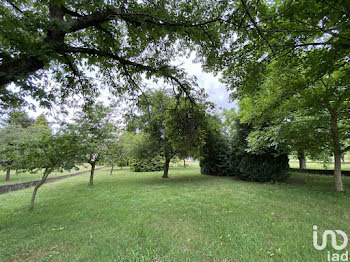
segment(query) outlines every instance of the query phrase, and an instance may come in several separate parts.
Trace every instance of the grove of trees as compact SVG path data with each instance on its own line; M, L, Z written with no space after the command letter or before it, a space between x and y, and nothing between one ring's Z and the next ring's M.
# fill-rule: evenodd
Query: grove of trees
M3 116L0 131L0 168L6 171L6 180L10 180L12 170L23 172L43 172L42 180L34 189L30 208L32 209L37 191L53 171L71 169L82 163L89 163L91 167L89 185L93 186L96 164L111 165L111 175L115 166L133 165L135 171L153 171L163 169L163 178L168 178L169 164L172 158L192 157L200 160L201 172L208 175L233 175L249 181L285 181L288 177L288 155L297 155L302 169L306 167L306 158L321 159L332 155L334 159L334 189L344 191L341 170L341 156L349 150L350 129L350 70L349 63L350 51L349 2L342 0L271 1L267 0L190 1L180 0L143 1L134 0L92 1L2 1L0 9L1 42L0 77L0 112ZM238 110L229 110L219 115L203 90L197 86L196 78L174 63L177 58L186 58L195 53L195 61L201 63L204 70L218 74L230 93L232 99L237 101ZM52 128L44 114L34 120L20 108L36 106L50 109L75 106L78 111L73 120L60 123L59 128ZM109 101L100 102L104 88L109 95L121 100L120 104L111 106ZM119 110L126 99L131 105L127 113ZM150 88L145 80L158 81L159 89ZM122 116L122 124L115 120L115 112Z

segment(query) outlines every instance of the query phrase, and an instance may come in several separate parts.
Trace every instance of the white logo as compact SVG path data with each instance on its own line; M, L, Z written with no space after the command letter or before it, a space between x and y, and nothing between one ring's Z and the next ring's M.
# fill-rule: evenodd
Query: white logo
M342 250L347 247L348 242L348 238L345 232L344 232L340 230L335 230L335 232L331 230L325 230L322 236L322 242L320 246L318 243L318 234L317 229L318 229L316 225L314 225L313 228L314 229L313 234L313 244L316 250L322 250L326 248L327 244L327 238L330 234L331 238L331 242L332 246L335 250ZM342 254L334 253L332 255L331 251L327 251L327 261L349 261L349 253L347 250L346 252ZM342 244L338 245L337 240L337 236L336 234L340 235L343 239Z
M320 245L318 245L318 238L317 227L315 224L313 227L314 230L313 235L313 244L315 248L315 249L320 250L326 249L325 248L327 244L327 238L329 234L331 236L331 240L332 246L335 250L341 250L345 248L347 246L348 242L348 238L345 232L338 230L333 231L331 230L325 230L322 236L322 244ZM339 244L338 246L335 232L338 234L343 237L343 242L340 246Z

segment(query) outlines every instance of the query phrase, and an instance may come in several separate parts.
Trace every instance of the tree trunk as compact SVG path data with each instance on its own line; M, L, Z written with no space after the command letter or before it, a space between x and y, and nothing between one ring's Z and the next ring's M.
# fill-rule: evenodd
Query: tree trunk
M11 171L9 167L6 172L6 176L5 180L8 181L10 181L10 171Z
M342 191L344 190L342 182L341 169L341 147L339 139L339 133L337 119L338 121L336 112L330 112L331 120L331 135L333 144L334 162L334 180L335 190L338 191Z
M170 157L166 156L165 159L164 172L162 178L168 178L168 173L170 161L171 160Z
M96 162L93 162L92 161L91 166L90 178L88 186L92 186L93 185L93 181L95 168Z
M334 153L334 179L335 187L336 191L342 191L344 190L343 187L341 173L341 154L339 153Z
M341 160L344 165L345 162L345 153L342 153L341 156Z
M306 166L306 160L304 152L298 152L299 166L300 169L304 169L308 168Z
M184 164L184 168L186 168L186 160L185 159L183 160Z
M45 170L45 171L40 182L35 186L32 196L31 201L29 208L30 211L34 210L33 209L36 196L38 190L45 182L47 178L51 171L47 170Z
M112 164L111 171L110 170L110 174L111 176L114 168L114 164Z

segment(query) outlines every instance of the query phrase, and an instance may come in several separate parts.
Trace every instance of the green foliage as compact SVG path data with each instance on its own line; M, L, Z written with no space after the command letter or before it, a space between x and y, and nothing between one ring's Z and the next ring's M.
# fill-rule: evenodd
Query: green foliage
M204 141L208 125L206 117L206 111L207 105L198 100L193 100L182 98L181 99L172 101L166 114L165 125L166 126L165 133L171 142L174 148L186 152L190 156L198 157L200 147L206 142Z
M164 166L164 157L158 155L158 156L151 158L133 159L130 160L130 168L135 172L150 172L159 171L163 170Z
M75 94L82 94L87 99L93 100L96 94L100 92L100 88L96 88L98 82L86 72L96 72L96 77L106 86L111 87L114 94L129 92L137 93L144 74L149 79L161 78L182 92L190 92L192 80L181 68L172 65L171 61L174 57L187 55L192 51L198 51L197 55L204 58L206 53L214 55L220 32L225 31L220 26L219 19L227 4L223 2L207 1L199 1L195 4L185 1L128 1L115 0L106 2L44 1L20 1L6 1L0 6L1 28L0 36L2 45L0 71L0 105L4 107L24 102L27 95L39 101L41 105L49 106L51 102L68 99ZM14 81L19 88L14 90L5 86ZM53 79L60 83L46 88ZM50 77L45 73L50 72Z
M0 168L2 169L19 170L28 168L24 163L28 149L29 142L38 139L42 135L46 135L50 133L47 129L43 129L39 126L32 125L25 128L15 122L11 122L12 124L6 126L0 129Z
M220 176L228 176L232 175L230 164L230 156L231 150L228 139L225 136L218 132L210 132L207 136L205 145L201 148L201 156L200 165L202 174Z
M46 118L44 114L39 115L38 117L33 124L33 125L38 127L43 130L44 129L49 132L51 132L51 130L49 124L49 123Z
M222 131L221 124L219 119L213 116L208 119L210 124L206 133L205 145L201 147L200 152L200 166L202 174L218 176L228 176L232 175L232 171L230 167L231 166L230 162L231 148L230 144L229 139Z
M28 115L24 110L18 109L14 109L10 111L7 116L3 121L3 123L5 126L10 125L14 126L17 125L23 127L21 128L26 128L30 126L34 123L34 120L28 116Z
M112 109L101 104L100 102L90 107L86 108L78 114L73 124L68 124L67 129L78 136L80 140L80 145L76 149L76 156L81 159L81 163L96 163L109 154L109 150L113 150L107 147L116 140L115 131L116 133L115 127L112 122Z
M75 167L79 162L76 156L76 148L78 148L80 143L79 138L73 133L61 132L53 134L46 132L41 133L32 139L27 141L20 146L24 153L20 168L25 171L36 172L45 169L45 172L50 173L54 170L69 170Z
M272 147L266 148L257 152L253 152L249 150L247 138L252 129L252 127L247 124L241 124L237 118L236 123L236 133L232 141L231 167L234 175L244 180L261 182L274 181L284 181L289 177L288 169L289 171L288 155L282 151L279 145Z
M147 151L157 152L156 154L166 155L171 158L175 154L173 146L165 132L166 127L165 125L166 113L169 109L169 105L171 100L173 99L168 91L164 90L157 91L151 91L145 92L138 102L138 112L129 119L128 126L129 130L135 131L137 130L142 132L147 135L148 141L142 140L147 143L148 148ZM144 145L139 145L142 147Z
M282 154L274 150L267 150L263 153L256 154L245 152L246 153L234 154L232 157L232 162L237 164L237 157L239 160L239 164L235 168L236 172L236 176L243 180L262 182L266 182L271 181L275 182L286 181L289 176L288 170L289 172L288 155L286 154Z

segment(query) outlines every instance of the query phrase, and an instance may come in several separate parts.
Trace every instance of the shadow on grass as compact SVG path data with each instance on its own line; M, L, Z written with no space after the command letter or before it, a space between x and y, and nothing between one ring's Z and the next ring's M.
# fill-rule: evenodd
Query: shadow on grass
M136 185L157 185L161 184L166 185L176 184L197 183L201 183L209 181L213 181L213 179L226 178L230 177L219 177L195 174L191 175L173 175L170 173L168 178L162 178L162 172L156 172L158 173L137 174L137 176L123 177L115 182L121 185L133 184ZM98 184L106 184L110 183L110 181L102 181Z

